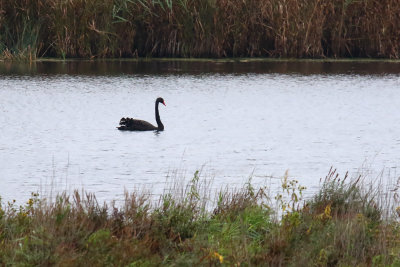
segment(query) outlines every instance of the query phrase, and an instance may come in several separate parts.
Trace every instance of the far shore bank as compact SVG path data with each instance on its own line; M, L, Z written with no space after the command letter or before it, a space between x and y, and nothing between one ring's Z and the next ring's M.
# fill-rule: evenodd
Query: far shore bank
M49 58L48 57L35 59L31 61L15 60L0 60L0 74L6 75L10 74L15 75L38 74L100 75L145 74L157 75L160 74L180 74L184 73L194 75L207 73L212 74L266 74L270 73L311 75L326 74L342 74L377 75L395 74L396 75L400 73L400 60L380 59L363 58L357 59L342 58L338 59L331 58L317 59L273 58L168 58L114 58L78 59L80 58L69 59Z
M400 63L400 59L374 58L275 58L261 57L257 58L251 57L242 57L234 58L236 57L224 58L198 58L162 57L163 58L154 57L121 58L64 58L43 57L30 60L32 61L26 60L0 59L0 63L7 63L52 62L127 62L199 62L222 63L229 63L266 62L305 62L328 63L339 63L343 62L356 63L384 62L391 63Z

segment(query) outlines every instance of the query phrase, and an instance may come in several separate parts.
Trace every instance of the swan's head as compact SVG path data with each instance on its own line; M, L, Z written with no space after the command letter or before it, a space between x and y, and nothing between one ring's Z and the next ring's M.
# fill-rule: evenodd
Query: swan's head
M157 102L161 103L166 106L166 105L163 98L159 97L158 97L156 101Z

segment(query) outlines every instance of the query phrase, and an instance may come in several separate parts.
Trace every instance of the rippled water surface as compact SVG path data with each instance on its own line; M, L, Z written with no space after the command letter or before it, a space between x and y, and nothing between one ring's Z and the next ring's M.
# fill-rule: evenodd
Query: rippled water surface
M190 178L195 170L202 169L204 176L214 179L214 186L243 184L251 174L255 182L262 182L270 176L281 177L287 169L290 175L299 179L301 184L313 188L333 165L342 173L348 170L353 173L368 164L368 170L378 172L385 168L396 169L400 164L400 65L396 63L380 63L264 62L116 62L69 62L65 63L41 62L31 65L0 65L0 194L3 200L25 199L34 191L42 190L49 185L55 191L80 187L95 193L100 199L109 200L121 198L125 189L129 190L146 184L158 192L163 186L167 176L181 175ZM121 116L131 116L155 123L154 114L154 100L161 95L168 106L160 106L161 118L165 126L165 132L122 132L115 129Z

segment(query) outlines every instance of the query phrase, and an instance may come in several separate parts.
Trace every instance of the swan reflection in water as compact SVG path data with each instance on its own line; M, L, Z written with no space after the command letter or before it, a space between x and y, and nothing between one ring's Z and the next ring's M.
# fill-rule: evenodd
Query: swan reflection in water
M160 97L156 99L155 104L155 116L157 124L157 127L146 121L142 120L135 119L127 117L126 118L124 117L120 120L118 129L120 130L129 131L162 131L164 130L164 126L161 121L159 114L159 103L162 103L165 107L166 105L163 98Z

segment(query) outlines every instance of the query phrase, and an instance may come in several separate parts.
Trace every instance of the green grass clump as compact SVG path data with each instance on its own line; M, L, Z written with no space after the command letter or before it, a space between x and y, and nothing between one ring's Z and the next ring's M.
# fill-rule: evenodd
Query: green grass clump
M387 201L395 195L380 194L382 187L364 185L361 177L352 180L346 176L342 179L334 171L330 172L313 197L304 200L303 193L305 189L295 180L289 179L287 174L283 177L281 191L271 194L265 186L255 188L249 181L242 188L221 190L211 198L209 183L201 179L197 171L192 180L184 186L176 185L165 192L157 203L149 194L136 192L126 195L124 204L117 206L99 205L94 195L76 192L71 195L61 194L53 201L42 199L35 193L25 204L18 207L14 202L3 204L0 209L0 265L46 266L50 265L73 266L79 265L100 266L188 266L215 266L220 265L235 266L397 266L400 262L400 225L394 202ZM390 216L388 210L394 211Z

